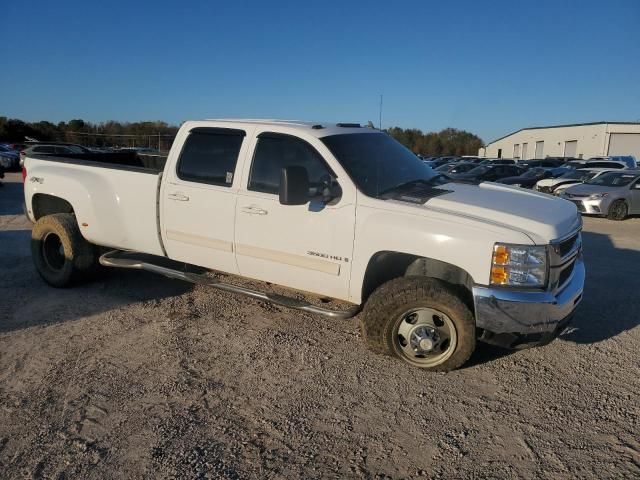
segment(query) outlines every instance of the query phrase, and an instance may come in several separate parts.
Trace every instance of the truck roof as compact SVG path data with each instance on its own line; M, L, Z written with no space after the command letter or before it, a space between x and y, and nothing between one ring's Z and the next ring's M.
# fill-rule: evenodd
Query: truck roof
M225 127L234 127L238 128L256 125L286 127L294 130L301 131L319 138L331 135L353 133L378 133L380 130L363 126L358 123L352 122L340 122L336 123L324 122L314 122L295 120L271 119L208 119L197 121L191 121L186 123L194 123L201 127L210 122L216 124L225 124Z

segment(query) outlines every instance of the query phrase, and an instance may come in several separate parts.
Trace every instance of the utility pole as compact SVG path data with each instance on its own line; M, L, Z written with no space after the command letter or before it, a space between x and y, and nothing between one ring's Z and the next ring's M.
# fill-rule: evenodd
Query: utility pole
M383 96L384 95L380 94L379 114L379 129L382 130L382 112L383 100Z

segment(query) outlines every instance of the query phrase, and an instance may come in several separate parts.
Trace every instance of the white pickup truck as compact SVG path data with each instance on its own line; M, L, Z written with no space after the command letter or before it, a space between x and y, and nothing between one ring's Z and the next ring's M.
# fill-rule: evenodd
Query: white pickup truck
M135 158L31 156L24 161L26 211L33 222L32 253L36 268L44 280L55 287L65 287L84 278L98 265L142 269L335 318L360 317L363 338L373 351L393 355L416 367L447 372L466 363L479 340L515 349L548 343L565 328L582 297L585 273L582 257L581 220L573 203L544 194L492 183L476 185L456 183L437 173L386 133L354 124L318 124L269 120L207 120L184 122L165 162ZM234 286L184 267L193 266L247 277L349 303L337 311L316 302Z

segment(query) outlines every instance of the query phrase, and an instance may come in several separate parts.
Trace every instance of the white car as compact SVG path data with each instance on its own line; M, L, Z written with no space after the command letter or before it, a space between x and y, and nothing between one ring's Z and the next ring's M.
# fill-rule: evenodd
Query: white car
M558 196L568 188L575 185L583 183L604 173L617 170L615 170L604 168L585 168L581 169L572 170L556 178L542 179L536 183L535 190L545 193L552 194Z
M459 184L427 167L418 157L384 132L351 124L321 124L267 120L203 120L183 123L162 168L157 163L128 165L121 156L111 164L107 153L96 160L38 156L25 158L25 202L29 218L34 222L31 250L38 274L53 287L66 287L87 277L98 262L113 267L141 269L333 318L350 318L359 313L363 338L372 351L393 355L418 368L446 371L460 367L469 359L478 341L516 348L548 343L566 327L583 295L584 273L581 242L581 218L572 202L496 183ZM185 268L186 264L272 283L318 296L317 302L240 287ZM338 310L321 302L328 297L348 303Z

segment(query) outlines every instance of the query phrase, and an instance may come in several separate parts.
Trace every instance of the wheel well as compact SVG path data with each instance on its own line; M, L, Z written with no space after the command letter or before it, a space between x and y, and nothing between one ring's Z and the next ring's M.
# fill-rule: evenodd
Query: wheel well
M473 303L472 297L473 279L466 271L452 264L438 260L409 254L389 251L383 251L375 254L370 260L365 273L362 290L362 301L364 302L373 291L381 285L395 278L406 276L425 276L442 280L460 289L461 293L471 307Z
M72 205L67 201L59 197L51 195L38 193L33 196L32 203L33 214L36 221L40 218L44 216L59 213L74 213Z

